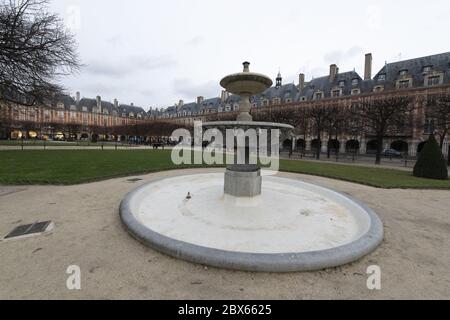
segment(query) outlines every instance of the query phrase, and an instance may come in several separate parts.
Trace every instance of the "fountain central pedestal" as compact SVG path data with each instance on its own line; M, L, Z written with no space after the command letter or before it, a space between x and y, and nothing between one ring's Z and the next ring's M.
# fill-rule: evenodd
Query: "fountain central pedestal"
M225 187L224 185L225 194L237 197L255 197L261 195L262 189L262 184L261 167L254 165L235 165L227 168L225 175Z

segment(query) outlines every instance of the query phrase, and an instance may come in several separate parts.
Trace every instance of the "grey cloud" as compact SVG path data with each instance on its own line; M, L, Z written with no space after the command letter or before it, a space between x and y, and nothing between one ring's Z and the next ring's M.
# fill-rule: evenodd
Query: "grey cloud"
M105 40L106 42L107 43L113 47L118 47L123 44L123 39L119 35L115 35L115 36L109 38Z
M200 36L197 36L193 38L186 42L185 44L189 46L194 46L194 47L198 46L204 42L205 41L204 37Z
M142 71L149 71L162 68L174 67L177 63L172 57L168 56L151 57L143 56L129 56L128 58L112 61L104 61L96 60L89 62L86 68L86 72L90 74L95 75L118 77L122 77Z
M174 93L181 97L194 101L197 96L214 97L219 96L220 88L216 81L210 81L199 84L195 84L186 79L176 79L174 82Z
M353 47L352 47L347 50L337 50L327 53L324 57L325 62L328 63L341 63L348 60L353 60L354 57L362 53L363 51L362 47L355 46Z

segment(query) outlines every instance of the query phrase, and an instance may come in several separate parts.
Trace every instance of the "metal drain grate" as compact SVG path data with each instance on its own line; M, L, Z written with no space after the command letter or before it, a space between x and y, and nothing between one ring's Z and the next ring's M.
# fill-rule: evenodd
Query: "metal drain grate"
M32 224L19 226L17 227L7 235L4 239L9 239L23 236L28 235L36 234L45 232L51 223L51 221L48 221L44 222L40 222Z
M127 180L127 182L138 182L144 180L139 178L138 178L135 178Z

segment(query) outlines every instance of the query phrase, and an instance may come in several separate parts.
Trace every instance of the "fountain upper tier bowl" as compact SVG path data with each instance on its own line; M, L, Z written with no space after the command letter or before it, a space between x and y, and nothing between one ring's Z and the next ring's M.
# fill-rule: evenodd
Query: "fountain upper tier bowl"
M246 94L253 95L262 92L271 87L273 83L271 79L261 74L246 72L226 76L221 82L221 86L225 88L229 92L233 94L239 95Z
M238 121L217 121L215 122L206 122L201 125L206 129L230 129L239 128L244 130L251 129L280 129L283 131L287 131L294 130L293 126L286 124L274 123L270 122Z
M249 68L250 62L243 62L244 68L243 72L230 75L226 77L221 80L220 85L224 88L229 92L233 94L240 95L252 95L260 93L271 87L273 85L273 81L268 77L264 75L257 73L250 73Z

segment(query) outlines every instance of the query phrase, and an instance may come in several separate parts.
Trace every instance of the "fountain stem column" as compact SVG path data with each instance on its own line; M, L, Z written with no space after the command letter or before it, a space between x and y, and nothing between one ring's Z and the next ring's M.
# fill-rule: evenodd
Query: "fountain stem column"
M251 109L250 96L252 95L243 93L241 95L241 99L239 107L240 108L240 112L237 118L237 121L242 122L246 122L253 121L253 119L251 115L250 114Z

